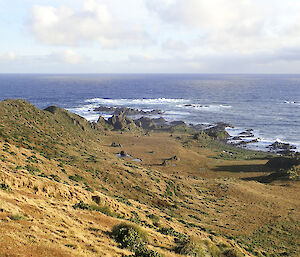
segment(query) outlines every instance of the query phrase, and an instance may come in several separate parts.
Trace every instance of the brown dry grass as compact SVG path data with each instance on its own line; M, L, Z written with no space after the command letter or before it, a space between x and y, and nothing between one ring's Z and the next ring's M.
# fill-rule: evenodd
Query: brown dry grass
M200 141L192 140L190 135L183 134L155 133L146 136L139 132L133 133L108 132L89 130L88 125L84 131L72 122L73 143L69 144L65 137L57 140L57 145L48 145L57 147L56 155L46 157L40 145L42 137L37 141L33 138L30 144L38 147L33 149L15 142L14 138L9 138L8 142L0 141L0 182L8 186L11 190L0 190L0 254L4 256L118 256L131 254L128 250L120 249L109 233L114 225L119 224L124 220L136 222L149 233L149 248L158 251L166 256L181 256L174 253L174 236L158 233L159 228L172 228L179 233L210 240L216 244L224 244L233 246L248 255L270 254L275 252L279 256L286 253L291 256L296 256L299 252L299 222L300 218L299 181L277 181L267 184L257 182L257 177L265 176L272 172L263 165L268 161L258 154L256 159L248 152L237 152L236 159L223 157L223 151L229 151L226 147L210 141L205 145ZM98 195L101 200L101 205L106 206L119 218L111 217L99 212L71 208L80 201L94 205L91 195ZM124 150L134 158L142 158L142 163L132 162L130 158L124 159L115 156L120 150ZM163 161L169 159L175 155L179 160L168 160L166 166L161 165ZM149 213L159 217L158 223L149 218ZM122 148L109 147L112 142L120 143ZM41 121L41 132L50 128ZM59 133L62 120L52 132ZM34 168L34 175L27 170L26 164ZM69 179L76 174L81 177L76 181ZM14 215L19 215L21 219L13 219ZM6 126L8 121L2 121L1 125ZM51 127L51 115L47 114ZM89 187L95 191L90 193ZM69 134L65 129L62 133Z

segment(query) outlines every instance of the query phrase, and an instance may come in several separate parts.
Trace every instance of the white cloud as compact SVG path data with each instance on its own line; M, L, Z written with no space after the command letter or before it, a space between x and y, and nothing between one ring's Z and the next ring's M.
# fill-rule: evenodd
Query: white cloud
M96 0L84 0L81 10L74 10L68 7L63 7L57 8L50 6L44 6L36 5L32 7L32 14L31 29L36 38L45 44L52 45L77 46L86 43L98 42L102 47L107 48L127 47L129 46L144 45L148 43L149 39L146 33L139 27L130 24L125 24L118 20L118 17L114 16L106 4L104 4Z
M168 39L162 44L162 48L165 50L172 51L176 51L185 50L187 47L186 43L178 40L175 40L170 38Z
M3 61L15 61L17 58L17 54L13 51L8 51L10 52L3 53L1 54L0 52L0 60Z
M174 1L166 0L148 0L147 4L150 9L154 11L164 20L169 22L180 23L194 28L196 27L216 29L222 29L230 27L233 25L238 26L251 26L256 23L262 12L262 11L253 1L249 0L209 0L211 1L203 0L172 0Z
M50 62L61 63L62 63L74 65L79 64L83 64L91 61L90 58L89 58L83 54L75 51L71 49L65 49L67 50L52 53L41 58Z
M272 1L266 0L257 1L251 0L150 0L146 0L147 5L149 10L155 13L165 24L169 24L175 29L179 31L184 31L188 34L198 35L198 40L190 41L189 49L208 49L218 52L231 52L245 54L266 51L271 51L289 46L295 46L300 44L300 30L298 14L300 10L300 4L294 5L290 2L297 3L292 0L288 0L289 4L284 3L277 0Z
M64 51L62 55L62 60L67 63L72 64L78 64L84 61L84 56L78 53L73 50L68 49Z

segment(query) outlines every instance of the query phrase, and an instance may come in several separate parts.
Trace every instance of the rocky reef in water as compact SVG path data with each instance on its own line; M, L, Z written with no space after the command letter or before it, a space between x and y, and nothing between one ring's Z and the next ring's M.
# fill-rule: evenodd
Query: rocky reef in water
M238 147L246 147L250 144L259 142L260 138L255 137L253 129L247 129L241 132L237 136L232 136L227 132L227 128L235 128L232 124L221 122L209 125L199 124L187 124L183 121L175 121L169 122L162 117L151 118L151 116L163 115L165 113L161 110L155 110L147 111L126 107L116 107L100 106L94 109L94 111L102 113L108 113L112 115L107 121L101 115L98 120L94 125L96 127L105 127L106 129L119 130L144 130L148 131L153 130L160 130L173 132L176 131L190 132L194 133L195 140L200 134L204 133L212 138L223 141ZM268 146L266 151L283 155L293 155L297 150L296 146L286 143L276 141Z

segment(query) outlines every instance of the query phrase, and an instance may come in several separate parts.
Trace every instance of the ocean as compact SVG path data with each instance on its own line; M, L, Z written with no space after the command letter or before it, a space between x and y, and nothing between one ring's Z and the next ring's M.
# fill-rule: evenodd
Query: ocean
M92 110L100 105L111 106L125 106L145 110L160 109L165 112L162 116L169 121L182 120L189 124L214 124L218 122L225 122L233 125L234 129L227 128L232 137L247 129L253 129L254 138L258 138L258 142L246 145L248 148L258 150L267 150L267 146L276 141L289 143L296 146L300 152L300 75L234 75L212 74L102 74L77 75L21 74L0 74L0 99L17 98L25 99L40 108L45 108L51 105L56 105L78 114L92 121L97 120L100 114ZM109 114L103 114L107 118Z

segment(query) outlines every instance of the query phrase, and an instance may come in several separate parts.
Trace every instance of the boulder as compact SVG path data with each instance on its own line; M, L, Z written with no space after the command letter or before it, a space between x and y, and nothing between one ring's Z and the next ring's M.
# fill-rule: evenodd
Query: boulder
M111 145L111 147L122 147L121 144L118 144L114 142L112 142Z
M126 157L127 155L125 151L123 150L121 151L120 151L119 155L122 157Z

